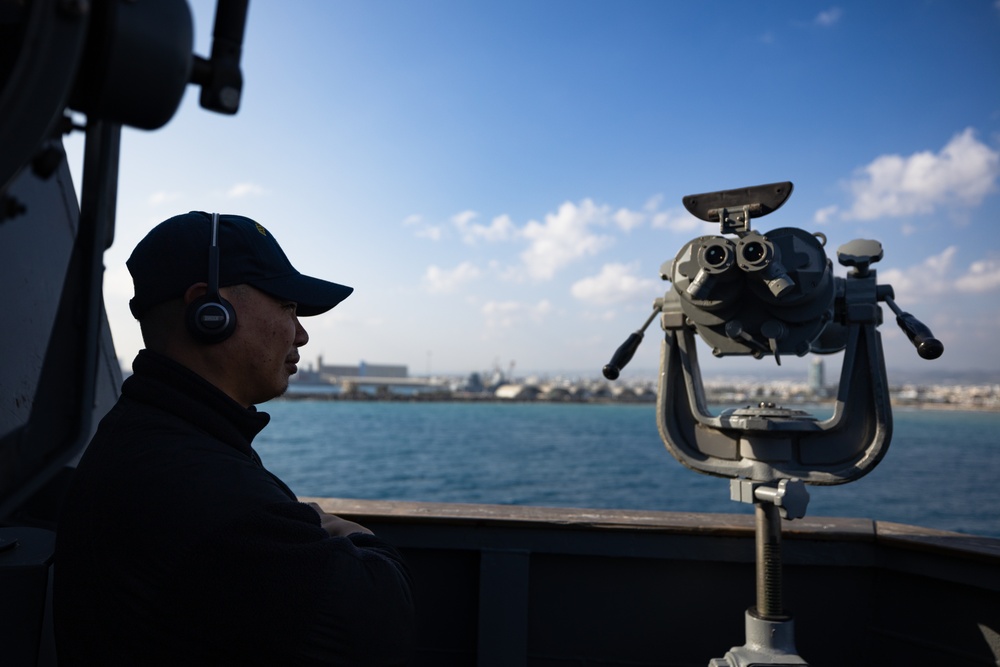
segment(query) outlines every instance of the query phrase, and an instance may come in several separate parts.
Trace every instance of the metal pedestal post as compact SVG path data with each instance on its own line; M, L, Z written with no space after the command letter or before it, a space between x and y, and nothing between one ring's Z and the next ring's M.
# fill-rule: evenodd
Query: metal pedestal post
M758 486L753 489L756 524L756 606L747 610L745 614L745 645L731 648L724 657L710 660L709 667L750 667L754 665L769 665L802 666L807 664L797 653L794 641L794 620L784 613L782 602L781 522L782 501L785 496L785 483L778 487ZM804 504L800 510L804 515ZM787 516L787 506L784 510Z

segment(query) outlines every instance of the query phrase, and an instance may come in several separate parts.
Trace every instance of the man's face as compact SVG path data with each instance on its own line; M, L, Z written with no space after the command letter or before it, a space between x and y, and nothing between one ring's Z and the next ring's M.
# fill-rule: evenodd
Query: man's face
M231 302L237 314L237 326L233 335L223 343L228 363L232 364L227 373L232 379L227 393L244 406L261 403L284 393L287 389L290 376L296 372L299 359L298 348L308 343L308 335L296 315L296 303L279 300L248 285L241 285L233 288L222 288L222 296Z

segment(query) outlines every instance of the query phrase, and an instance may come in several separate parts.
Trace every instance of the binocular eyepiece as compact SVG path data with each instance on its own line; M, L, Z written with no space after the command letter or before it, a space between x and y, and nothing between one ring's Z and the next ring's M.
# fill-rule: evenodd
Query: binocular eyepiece
M834 282L832 268L817 237L798 229L784 228L765 234L748 230L735 240L720 235L699 237L684 245L674 259L661 266L661 277L672 282L674 287L663 300L664 313L679 310L719 357L729 354L776 355L787 353L802 355L811 350L810 344L833 317ZM790 258L789 267L784 260L786 256Z
M720 236L701 237L690 242L698 271L684 292L693 300L707 300L712 285L719 276L729 275L734 279L738 276L734 269L740 269L751 277L761 280L775 297L780 297L794 287L795 283L781 262L780 251L767 237L752 232L735 242ZM683 248L677 258L683 258L688 255ZM668 270L666 279L674 280Z

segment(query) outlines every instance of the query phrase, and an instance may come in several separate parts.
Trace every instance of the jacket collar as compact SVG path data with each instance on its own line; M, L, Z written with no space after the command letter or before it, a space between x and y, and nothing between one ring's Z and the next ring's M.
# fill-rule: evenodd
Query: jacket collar
M254 437L268 424L270 417L267 413L258 411L255 407L244 408L211 383L184 366L161 354L143 348L133 362L133 375L126 379L122 386L122 394L132 399L159 407L203 429L212 435L256 459L251 446Z

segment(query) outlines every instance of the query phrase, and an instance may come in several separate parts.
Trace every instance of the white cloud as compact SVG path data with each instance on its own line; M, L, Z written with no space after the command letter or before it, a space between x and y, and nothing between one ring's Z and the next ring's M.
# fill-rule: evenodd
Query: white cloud
M1000 261L993 259L987 259L973 262L966 274L958 278L955 283L956 289L961 292L974 293L980 293L1000 289Z
M472 210L461 211L451 217L450 221L466 244L492 243L516 240L527 244L520 254L521 265L510 265L503 269L497 268L497 273L503 280L520 281L526 277L535 280L549 280L560 270L577 260L595 255L614 244L616 231L627 233L649 221L653 227L686 234L703 230L704 223L680 208L659 211L663 195L655 195L647 200L641 209L620 208L613 211L609 205L600 205L588 198L576 203L568 201L561 204L556 211L546 214L542 222L531 220L519 228L507 214L494 217L488 225L479 223L480 214ZM417 234L437 240L447 234L438 228L427 228ZM423 219L418 216L411 216L403 224L420 225Z
M530 241L530 246L520 255L530 276L536 279L550 279L559 269L580 258L593 255L612 244L613 237L593 233L591 227L608 225L612 214L607 206L597 206L589 199L585 199L578 205L568 202L562 203L557 212L546 215L544 224L533 220L523 227L521 235Z
M833 8L820 12L815 19L815 24L825 27L830 27L837 24L842 16L842 10L838 7L831 7Z
M403 219L402 223L404 227L416 227L413 233L415 237L428 239L434 241L439 241L444 235L444 229L440 226L425 224L423 216L418 214L412 214Z
M454 224L461 230L473 220L478 217L478 213L471 210L467 210L454 215L451 220Z
M649 213L656 212L664 199L664 195L661 193L653 196L648 200L644 206L644 210Z
M646 217L643 213L634 211L624 208L617 211L614 215L614 220L620 229L627 232L639 226L644 222Z
M658 280L636 277L637 264L628 265L616 263L604 265L598 275L582 279L571 286L571 294L579 300L599 305L607 305L615 303L634 301L644 296L651 297L657 295Z
M1000 169L1000 154L976 139L974 130L970 128L955 136L938 154L924 151L906 157L895 155L882 155L861 170L849 185L854 201L850 210L842 213L841 218L863 220L931 213L941 206L952 205L970 207L978 205L982 199L996 189L996 182Z
M267 194L268 190L261 186L253 183L239 183L231 187L226 193L227 198L236 199L251 196L259 196Z
M524 319L529 318L536 321L540 321L552 311L552 305L548 300L544 299L534 304L530 304L513 301L491 301L482 305L481 310L488 328L511 328Z
M461 286L478 278L481 274L478 268L470 262L466 261L450 270L442 269L434 265L428 267L423 278L423 282L427 290L432 293L446 293L453 292Z
M683 207L673 207L662 211L658 209L665 199L661 193L649 198L643 208L645 217L649 217L652 229L664 229L678 233L687 233L703 229L704 222L692 215Z
M414 232L414 235L419 238L426 238L435 241L437 241L441 239L443 235L443 229L438 226L424 226Z
M464 242L474 246L478 241L495 242L508 240L517 237L518 231L510 217L506 214L495 217L488 226L471 222L479 216L475 212L467 211L452 217L452 221L462 236Z
M879 271L879 283L892 285L896 301L903 310L913 312L912 306L923 302L953 300L961 294L982 294L1000 291L1000 260L993 257L972 262L962 275L955 276L961 268L954 266L958 248L950 245L940 253L929 257L919 264L903 269L887 269Z
M879 271L879 284L891 284L897 299L903 309L907 310L906 304L919 303L928 296L939 295L951 289L952 284L949 275L957 250L957 246L949 246L940 253L929 257L919 264L903 269L888 269Z
M678 207L655 213L652 218L651 225L654 228L665 229L678 233L687 233L706 229L707 223L690 214L687 210L682 207Z
M822 208L816 211L814 215L814 221L818 224L824 224L833 218L839 210L839 206L833 205Z

